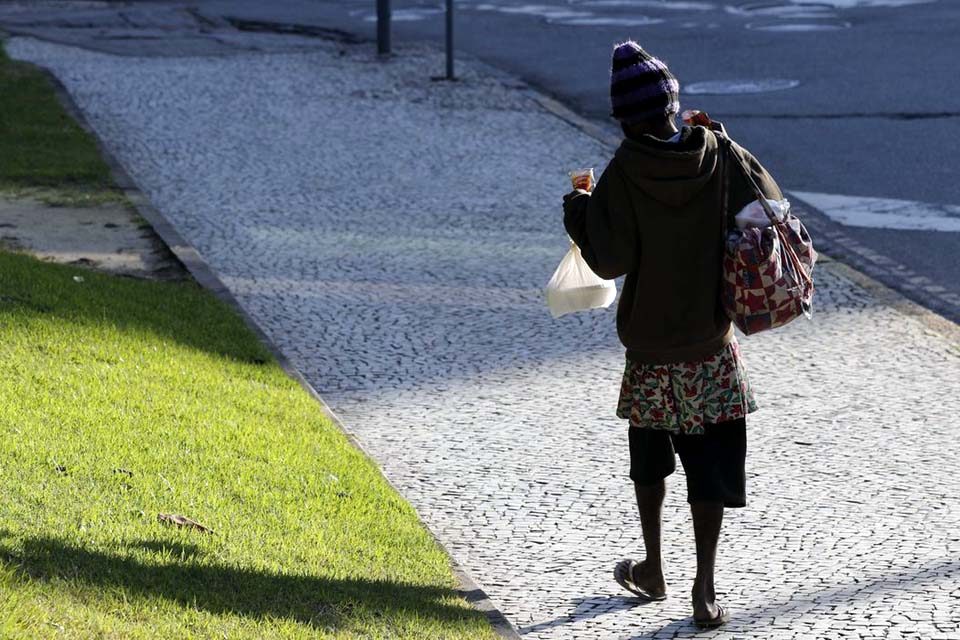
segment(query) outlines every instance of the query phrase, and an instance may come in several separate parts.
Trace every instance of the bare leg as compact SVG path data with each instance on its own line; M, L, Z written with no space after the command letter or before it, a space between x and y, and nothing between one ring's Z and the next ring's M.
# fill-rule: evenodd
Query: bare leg
M633 575L633 582L652 594L661 594L666 592L666 586L662 571L661 540L662 507L665 495L665 481L661 481L652 485L645 485L635 484L635 491L641 522L646 554L645 559L634 568Z
M709 620L718 616L718 609L715 601L714 576L717 546L723 518L724 506L722 502L698 502L691 505L696 544L697 564L697 571L692 593L694 618L698 620Z

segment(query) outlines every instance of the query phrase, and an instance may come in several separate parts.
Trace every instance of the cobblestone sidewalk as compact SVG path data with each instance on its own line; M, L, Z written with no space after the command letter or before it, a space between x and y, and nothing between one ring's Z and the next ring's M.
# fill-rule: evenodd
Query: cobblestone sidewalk
M65 83L102 137L155 204L202 253L239 299L359 437L430 527L528 639L664 638L692 636L688 592L694 569L692 535L681 476L673 478L665 512L665 563L672 597L660 604L637 604L610 577L616 559L641 553L640 531L627 472L626 426L613 416L623 357L615 336L613 310L551 320L539 293L566 248L559 205L569 167L604 164L608 150L498 80L466 68L459 84L429 82L443 61L428 50L409 49L387 64L377 62L367 47L314 43L309 51L186 58L115 57L17 38L7 46L12 55L47 65ZM749 506L726 517L718 572L719 598L734 611L731 624L701 636L723 638L960 638L960 435L960 356L957 345L876 299L839 265L827 263L819 270L816 319L741 341L762 409L750 419Z

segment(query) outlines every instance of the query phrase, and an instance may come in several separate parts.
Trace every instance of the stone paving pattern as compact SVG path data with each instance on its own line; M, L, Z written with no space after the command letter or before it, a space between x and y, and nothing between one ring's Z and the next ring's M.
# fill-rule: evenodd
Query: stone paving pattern
M430 82L444 62L429 49L409 48L388 63L378 62L368 47L311 41L308 51L177 58L116 57L18 38L8 44L10 54L46 65L65 83L102 137L160 210L195 244L237 297L345 421L431 528L527 639L670 638L694 635L688 596L696 560L681 471L671 481L665 511L665 565L672 596L664 603L640 604L619 589L610 576L617 558L641 555L640 528L628 477L627 426L613 416L623 356L615 336L613 309L551 319L540 292L566 248L560 206L568 168L603 165L610 151L500 81L463 66L461 83ZM826 261L819 269L816 316L775 332L741 340L761 408L749 421L748 508L727 512L718 567L718 596L735 614L726 628L697 635L720 638L960 638L960 458L956 419L960 411L960 348L911 318L883 305Z

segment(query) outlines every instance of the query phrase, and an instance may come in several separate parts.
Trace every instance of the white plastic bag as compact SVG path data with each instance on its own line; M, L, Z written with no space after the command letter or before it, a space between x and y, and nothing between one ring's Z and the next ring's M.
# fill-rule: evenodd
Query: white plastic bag
M545 297L552 316L558 318L568 313L595 308L604 308L609 306L616 297L616 288L615 281L602 279L593 272L583 258L579 248L575 243L571 242L570 249L563 258L545 288Z
M740 230L751 227L766 227L771 226L771 222L764 210L759 201L753 200L742 209L735 217L736 225ZM779 220L784 220L786 216L790 211L790 203L787 199L777 200L769 199L765 199Z

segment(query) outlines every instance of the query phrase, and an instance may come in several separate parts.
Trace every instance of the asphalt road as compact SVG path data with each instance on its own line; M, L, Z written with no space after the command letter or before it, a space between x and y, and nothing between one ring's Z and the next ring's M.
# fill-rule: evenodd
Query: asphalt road
M631 37L668 63L688 91L708 81L789 81L790 89L748 94L685 93L681 98L684 107L702 108L725 122L732 135L755 153L788 191L909 201L898 209L904 216L921 216L918 203L942 207L940 224L934 219L927 230L907 230L883 217L865 216L866 223L840 222L822 198L806 199L814 230L850 239L849 243L826 242L827 250L957 322L960 316L960 233L952 230L960 217L960 184L956 148L960 133L960 77L958 73L960 4L954 0L752 0L538 0L456 0L456 48L509 71L589 117L613 127L608 115L609 54L613 43ZM205 15L334 28L373 39L375 0L287 0L270 4L254 0L202 0L177 4L198 7ZM443 40L442 2L394 1L393 41ZM162 2L122 3L141 8L170 5ZM424 74L442 74L443 69L425 69Z
M795 10L781 14L817 17L784 19L771 10L776 1L731 3L624 0L574 0L533 5L522 0L457 1L457 47L512 71L586 115L600 119L608 115L609 57L612 43L631 37L667 62L684 85L715 80L789 79L801 82L795 89L750 95L686 95L684 106L702 108L725 121L737 137L764 158L793 189L960 204L954 139L960 134L960 76L958 72L960 3L942 1L908 6L829 10ZM331 22L373 37L372 0L315 0L311 3ZM411 14L405 7L435 7L437 3L394 3L401 19L393 22L396 39L443 38L442 13ZM606 19L610 24L579 26L548 16L591 12L590 20ZM764 31L747 26L795 27L799 25L841 26L843 22L851 26L830 31ZM664 22L643 26L618 26L643 17ZM733 11L738 6L764 5L767 11Z

